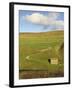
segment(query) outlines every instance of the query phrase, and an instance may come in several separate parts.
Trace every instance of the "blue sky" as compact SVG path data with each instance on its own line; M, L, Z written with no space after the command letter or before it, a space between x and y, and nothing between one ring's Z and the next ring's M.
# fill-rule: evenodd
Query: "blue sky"
M64 24L63 26L64 20L64 13L62 12L57 12L43 11L32 11L28 10L30 11L26 10L19 10L19 31L22 32L43 32L55 30L60 30L64 28ZM56 21L56 26L55 24Z

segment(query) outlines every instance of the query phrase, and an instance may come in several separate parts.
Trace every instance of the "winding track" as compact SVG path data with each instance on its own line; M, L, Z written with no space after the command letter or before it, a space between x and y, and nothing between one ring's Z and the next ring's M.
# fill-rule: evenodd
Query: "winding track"
M48 48L39 50L39 52L38 53L34 53L37 54L42 53L51 49L53 48L50 47ZM26 60L30 60L30 56L35 55L33 54L29 55L25 57Z

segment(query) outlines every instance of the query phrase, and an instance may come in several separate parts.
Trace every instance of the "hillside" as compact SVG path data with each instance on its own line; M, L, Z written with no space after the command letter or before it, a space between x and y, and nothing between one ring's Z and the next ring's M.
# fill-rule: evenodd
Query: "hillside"
M50 73L50 72L54 74L51 74L55 76L54 72L59 73L59 72L63 73L63 63L64 59L63 61L64 57L63 59L64 56L62 54L64 51L64 47L62 48L60 48L62 44L64 41L64 31L52 31L50 32L31 33L20 33L19 36L19 63L20 61L19 67L20 71L27 70L48 70L48 73ZM48 63L48 59L52 59L50 58L54 58L58 59L58 64L56 65L51 65ZM20 76L21 78L21 75Z

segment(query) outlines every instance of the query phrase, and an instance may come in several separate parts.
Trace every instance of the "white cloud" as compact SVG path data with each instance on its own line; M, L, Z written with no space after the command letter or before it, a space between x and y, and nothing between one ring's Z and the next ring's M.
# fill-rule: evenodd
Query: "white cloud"
M45 25L43 26L51 25L55 25L58 29L58 26L60 30L60 28L63 29L64 23L62 20L57 20L57 19L60 14L61 13L58 13L54 12L56 13L51 12L50 13L49 12L47 16L39 13L34 13L30 15L25 16L24 19L32 23L36 24Z
M33 13L33 14L25 17L26 20L33 23L38 24L43 24L48 23L46 22L48 18L45 16L41 14L37 13ZM42 22L45 21L44 23Z

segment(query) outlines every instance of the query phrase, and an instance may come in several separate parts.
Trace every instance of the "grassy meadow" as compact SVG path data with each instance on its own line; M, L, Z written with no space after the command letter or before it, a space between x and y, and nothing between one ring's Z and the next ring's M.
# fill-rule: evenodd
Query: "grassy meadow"
M32 33L19 33L19 79L24 79L39 78L55 77L63 77L64 75L64 44L63 46L64 42L64 31L62 30L60 31L54 31L48 32ZM50 64L48 61L48 59L52 58L57 58L58 60L58 64Z

